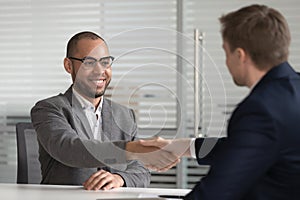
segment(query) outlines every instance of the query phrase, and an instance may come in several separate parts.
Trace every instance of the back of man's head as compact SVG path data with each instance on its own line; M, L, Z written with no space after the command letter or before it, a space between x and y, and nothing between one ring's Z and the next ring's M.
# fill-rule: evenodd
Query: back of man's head
M283 16L276 10L263 5L251 5L225 15L220 18L222 36L224 41L228 42L231 51L233 51L237 48L241 48L245 50L247 54L249 54L252 60L257 66L260 69L266 69L267 66L275 66L285 61L287 61L289 52L289 48L291 37L287 22Z

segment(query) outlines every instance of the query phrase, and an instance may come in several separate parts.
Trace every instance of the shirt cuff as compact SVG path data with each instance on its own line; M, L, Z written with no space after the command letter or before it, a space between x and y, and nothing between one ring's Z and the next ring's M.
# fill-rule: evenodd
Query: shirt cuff
M195 142L196 138L192 138L190 142L190 151L191 157L196 159L195 144Z

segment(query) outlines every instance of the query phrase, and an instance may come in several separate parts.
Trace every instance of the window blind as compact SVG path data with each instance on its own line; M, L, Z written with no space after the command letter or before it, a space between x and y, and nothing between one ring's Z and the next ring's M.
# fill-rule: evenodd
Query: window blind
M136 112L138 125L143 128L176 128L176 105L174 91L176 87L176 57L173 53L176 49L176 37L170 30L176 29L176 0L161 1L157 0L150 1L142 0L125 0L121 1L113 0L75 0L71 1L61 0L44 1L36 0L0 0L0 56L1 60L0 87L0 166L1 170L0 182L16 182L16 144L14 124L20 120L28 120L30 109L37 101L65 91L71 83L70 75L66 73L63 67L63 59L65 55L67 40L77 32L89 30L98 33L106 39L109 45L111 53L116 59L113 65L113 75L111 84L106 93L107 97L117 102L133 108Z
M117 58L113 65L113 75L111 84L106 95L116 101L134 108L137 113L137 120L141 127L163 127L176 128L176 117L174 112L176 104L172 94L176 88L176 78L174 69L176 69L176 57L167 51L174 52L176 47L176 36L166 29L176 29L176 0L165 1L127 0L122 1L110 0L94 0L86 1L82 0L66 1L56 0L50 1L28 0L1 0L0 5L0 56L2 60L0 79L0 103L5 105L7 111L6 115L15 116L28 116L32 106L39 100L65 91L71 83L71 78L63 69L63 59L65 55L66 44L69 38L76 33L85 30L89 30L97 32L107 40L112 54ZM151 29L146 27L156 27Z

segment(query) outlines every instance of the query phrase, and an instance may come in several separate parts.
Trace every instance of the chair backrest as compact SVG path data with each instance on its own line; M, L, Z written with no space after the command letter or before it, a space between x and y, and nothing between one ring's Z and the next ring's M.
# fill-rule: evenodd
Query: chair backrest
M17 123L16 126L17 149L17 158L18 162L17 167L17 183L30 184L39 184L42 180L40 164L38 158L39 154L38 149L38 143L35 130L34 129L31 123L25 123L21 122L23 123Z

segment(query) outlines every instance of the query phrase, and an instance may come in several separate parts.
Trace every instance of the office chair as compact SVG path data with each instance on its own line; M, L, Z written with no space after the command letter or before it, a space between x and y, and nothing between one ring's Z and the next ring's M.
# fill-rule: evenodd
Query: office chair
M31 123L25 123L21 122L23 123L17 123L16 126L17 149L17 183L28 184L39 184L42 180L40 164L38 158L39 155L38 150L38 144L37 140L36 133Z

